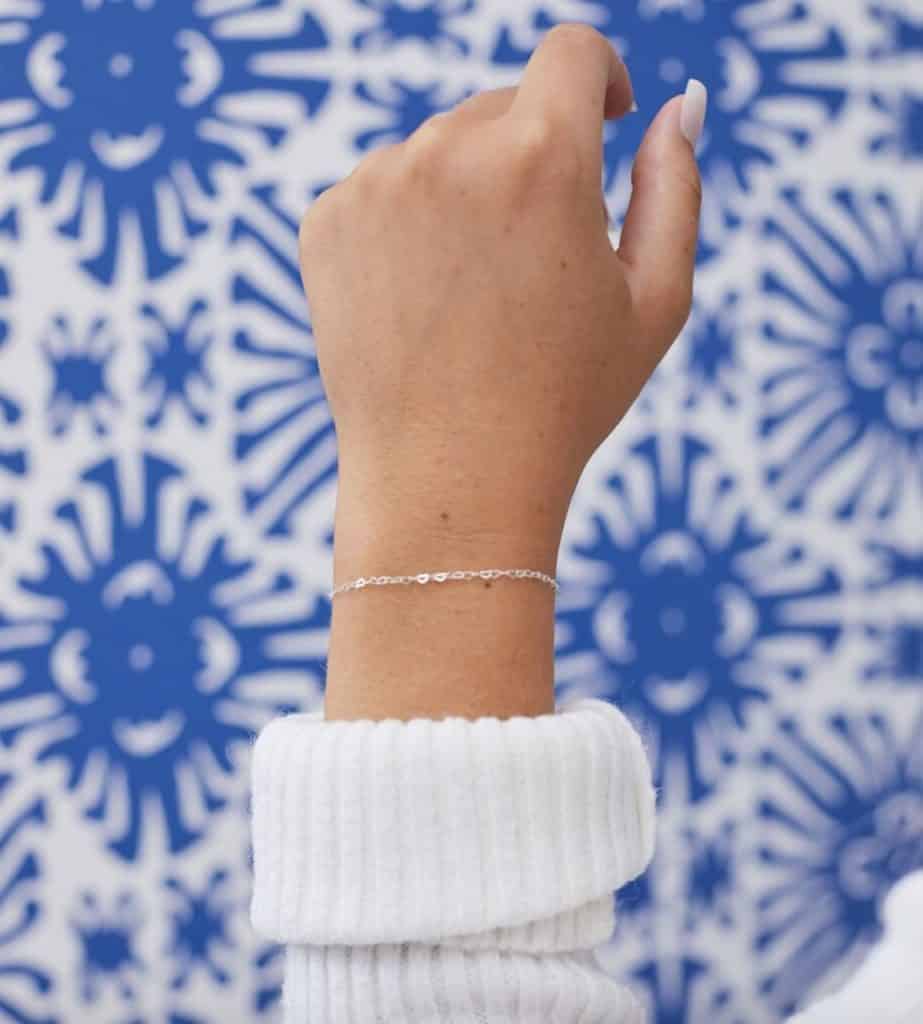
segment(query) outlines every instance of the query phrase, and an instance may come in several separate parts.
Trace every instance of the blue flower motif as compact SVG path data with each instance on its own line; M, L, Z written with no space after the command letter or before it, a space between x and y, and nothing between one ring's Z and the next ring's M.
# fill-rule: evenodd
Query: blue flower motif
M232 227L232 242L249 250L243 269L234 273L231 292L245 325L234 333L234 349L246 363L249 383L234 399L236 417L235 456L244 463L246 511L258 517L270 536L290 536L294 513L336 474L336 438L316 359L297 258L297 221L280 206L274 187L262 187L252 192L262 216L237 218ZM280 245L276 238L290 238L290 244Z
M177 961L177 969L170 982L171 989L185 988L192 972L198 964L218 985L225 986L231 981L231 973L218 960L219 953L234 948L228 933L229 916L237 903L229 891L230 872L222 868L212 872L201 894L195 892L176 877L167 878L164 884L171 894L173 906L171 910L171 933L166 950L166 954Z
M42 1015L42 1009L48 1009L46 999L55 990L52 978L47 972L17 955L17 943L28 938L42 914L40 903L35 898L41 878L40 866L35 853L31 847L33 830L45 826L47 818L44 798L24 797L17 789L14 775L5 769L0 771L0 913L3 923L0 927L0 1018L24 1024L56 1024L54 1017Z
M447 93L444 82L437 80L425 86L412 86L392 77L387 83L377 83L373 85L365 81L359 81L355 86L355 94L367 103L380 107L389 112L391 116L385 124L359 133L355 139L355 144L359 150L368 150L385 141L400 142L409 136L427 119L434 114L446 110L471 95L472 90Z
M149 455L119 466L110 458L86 470L74 498L61 504L56 513L61 533L43 546L44 568L39 576L18 580L25 597L31 593L37 609L10 619L0 614L0 673L7 681L1 696L7 712L0 727L0 741L10 743L20 732L37 735L39 761L55 759L69 766L68 787L75 792L88 772L106 769L98 785L82 793L87 818L104 824L108 847L126 860L136 856L146 824L145 804L154 799L161 810L170 852L187 849L205 833L209 815L226 805L226 777L238 770L231 752L248 749L254 733L277 711L298 710L306 681L319 674L320 659L305 652L313 630L323 635L329 621L329 602L319 600L310 617L292 609L296 587L289 575L264 571L251 559L233 556L205 501L190 493L178 467ZM292 693L292 700L283 704L283 691Z
M736 919L735 908L739 895L735 849L736 823L726 819L713 834L689 828L684 831L684 838L689 850L687 927L692 931L704 917L711 918L724 927L731 927Z
M758 903L760 925L756 948L764 963L762 988L778 1012L789 1014L815 983L820 983L837 964L869 946L879 935L878 911L880 902L892 885L908 872L923 867L923 764L919 755L923 738L923 718L917 719L909 744L903 748L884 716L873 713L864 716L836 714L828 718L823 733L811 739L793 719L781 722L779 736L762 756L767 775L765 784L778 783L761 802L758 810L762 832L768 837L759 854L770 875Z
M700 304L694 307L687 328L676 344L684 351L685 371L684 405L688 408L698 408L708 396L713 395L725 409L735 409L738 404L739 379L742 370L738 352L742 316L740 294L736 289L729 289L720 299L714 308L707 308Z
M61 190L65 169L73 163L78 170L78 195L73 213L57 225L62 235L74 238L101 236L99 250L83 257L81 265L98 280L109 284L115 276L123 214L133 213L139 225L147 275L158 279L182 262L190 241L208 229L195 190L209 199L216 197L215 170L222 165L242 166L253 140L275 147L289 135L290 104L300 102L309 115L315 114L329 92L329 81L306 68L286 72L267 70L267 58L304 56L328 43L317 19L278 0L248 0L228 6L178 3L167 0L48 0L16 8L18 13L5 16L6 29L0 42L0 96L13 101L13 116L0 120L0 133L15 132L17 149L9 169L39 168L44 177L40 200L49 204ZM254 113L245 93L276 92L278 114ZM91 200L97 192L103 201L101 215Z
M214 339L207 316L209 311L206 301L200 297L192 303L183 319L176 328L171 327L153 304L145 303L140 310L155 334L145 341L149 361L147 372L141 385L141 390L149 407L145 422L148 427L158 427L162 421L168 404L174 402L185 410L191 420L198 426L204 426L209 420L209 399L215 388L214 381L204 363Z
M883 517L893 514L904 493L923 486L923 252L919 245L923 207L908 221L892 196L841 191L833 195L830 209L821 213L796 190L790 190L765 228L766 239L783 243L778 258L764 274L764 289L770 310L764 331L773 365L760 382L764 410L759 429L769 455L767 479L789 509L801 509L821 483L834 497L834 513L843 519L865 511Z
M464 37L451 31L446 23L450 20L470 13L476 7L476 0L431 0L423 6L417 5L409 7L395 0L356 0L357 4L374 11L377 17L373 25L354 34L352 44L357 51L383 50L408 40L414 39L426 44L439 55L462 57L469 55L470 46Z
M134 947L137 935L145 919L135 896L129 890L120 893L111 910L106 912L93 891L85 890L82 894L80 904L70 920L81 945L80 990L82 999L87 1003L97 1002L104 990L114 989L124 1001L133 1001L146 966L138 957Z
M109 362L116 348L116 342L111 335L109 322L103 317L95 318L82 338L75 336L66 317L59 314L53 318L52 323L42 341L42 350L51 368L53 376L52 391L47 403L47 411L52 433L58 436L69 431L78 415L83 412L98 437L108 433L120 403L108 385L107 374Z
M659 777L675 798L697 801L711 792L737 758L736 742L752 704L765 702L777 686L803 682L811 659L830 650L840 633L835 602L842 585L831 568L817 564L801 546L775 541L752 525L733 484L706 443L691 437L647 437L632 448L624 466L606 481L605 510L592 513L592 539L573 545L581 574L564 575L558 602L556 677L560 691L610 697L635 719L646 736Z
M865 588L869 596L863 606L866 610L865 632L875 656L863 668L863 678L867 680L923 686L923 553L895 544L871 540L866 546L876 561L876 570L866 579Z
M810 144L822 124L825 129L844 106L845 47L841 37L804 3L782 5L770 0L681 0L595 1L586 5L586 19L610 37L630 68L638 104L647 117L635 115L606 125L606 189L625 207L631 163L646 125L663 102L682 91L689 76L702 80L711 93L708 117L699 147L699 163L706 183L699 250L700 261L713 258L728 232L740 224L740 202L755 186L758 171L775 168L789 147L800 151ZM520 64L526 61L536 38L519 43L508 26L502 27L494 48L493 60L502 64ZM541 11L534 18L535 30L543 30L554 22Z

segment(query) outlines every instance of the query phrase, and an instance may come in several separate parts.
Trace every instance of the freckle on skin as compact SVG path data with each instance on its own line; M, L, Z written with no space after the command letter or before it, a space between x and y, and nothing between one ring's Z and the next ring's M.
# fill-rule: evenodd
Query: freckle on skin
M444 510L441 514L441 518L444 522L449 520L449 513L445 511Z
M563 259L560 261L560 265L562 269L566 269L568 264L567 265L567 260Z
M492 584L491 583L490 581L485 581L485 586L486 588L490 588Z

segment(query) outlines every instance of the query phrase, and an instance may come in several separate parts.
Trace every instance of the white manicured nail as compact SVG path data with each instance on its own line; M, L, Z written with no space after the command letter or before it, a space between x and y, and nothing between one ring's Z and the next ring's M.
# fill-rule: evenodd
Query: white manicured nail
M694 149L701 133L705 118L707 103L707 90L703 83L696 79L690 78L683 97L680 115L680 128L682 133Z
M637 112L639 108L638 107L637 103L634 99L628 112L629 113Z

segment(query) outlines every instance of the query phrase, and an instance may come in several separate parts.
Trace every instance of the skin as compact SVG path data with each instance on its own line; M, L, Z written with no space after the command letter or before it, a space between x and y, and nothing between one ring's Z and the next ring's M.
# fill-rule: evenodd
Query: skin
M552 28L532 55L518 87L482 93L427 121L405 141L373 151L308 209L301 223L299 244L302 278L314 326L318 363L336 428L339 457L334 556L334 584L363 576L489 568L536 568L553 576L568 505L587 461L617 425L685 323L690 309L701 190L694 152L679 129L680 96L668 101L655 117L635 158L631 202L617 251L610 242L601 190L603 119L623 117L634 102L629 74L605 37L588 26L572 24ZM501 580L374 586L338 595L333 602L324 711L327 720L534 716L553 713L554 590L538 580Z

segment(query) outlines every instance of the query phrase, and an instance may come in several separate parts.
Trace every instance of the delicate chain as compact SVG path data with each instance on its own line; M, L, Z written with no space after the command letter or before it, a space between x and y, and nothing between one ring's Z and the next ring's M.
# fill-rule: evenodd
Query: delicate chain
M557 593L560 588L556 580L540 571L527 569L486 569L482 570L463 570L422 573L414 575L361 577L334 588L328 595L331 599L339 593L372 585L421 583L425 584L432 581L441 583L450 580L482 579L489 580L504 576L514 578L535 578L552 586Z

